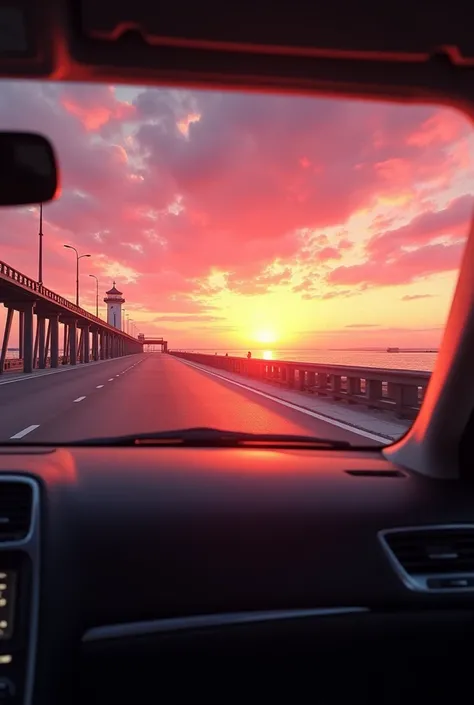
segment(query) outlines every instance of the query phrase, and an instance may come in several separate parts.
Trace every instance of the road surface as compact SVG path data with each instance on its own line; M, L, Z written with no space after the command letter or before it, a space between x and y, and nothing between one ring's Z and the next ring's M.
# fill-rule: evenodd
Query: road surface
M91 364L46 371L30 377L4 374L0 379L0 441L61 443L96 437L104 437L184 428L194 426L209 426L227 430L289 434L306 434L336 440L345 440L357 445L381 445L351 431L320 420L224 380L210 375L168 355L156 353L135 355Z

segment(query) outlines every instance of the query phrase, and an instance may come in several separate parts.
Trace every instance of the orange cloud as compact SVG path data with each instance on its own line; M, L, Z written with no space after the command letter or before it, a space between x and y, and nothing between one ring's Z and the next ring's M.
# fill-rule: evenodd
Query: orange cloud
M397 313L402 307L408 323L419 298L438 324L452 288L439 279L440 293L431 279L456 271L472 209L472 181L468 122L456 113L442 109L302 98L294 96L81 86L5 82L0 100L3 128L36 129L52 137L62 166L63 194L58 202L44 207L45 282L60 293L74 296L74 265L61 249L65 240L92 254L83 271L97 274L104 286L112 276L120 277L127 300L154 326L170 324L179 313L183 329L186 316L208 316L203 322L222 337L227 331L245 331L255 310L275 312L275 328L297 337L305 321L319 331L336 318L342 335L348 336L359 305L375 315L378 305L396 330ZM37 271L36 250L30 246L37 230L37 212L17 211L3 213L1 227L3 258L32 276ZM84 302L94 306L93 281L83 285ZM421 283L429 276L433 302ZM388 287L398 287L391 304ZM216 318L225 317L218 331Z

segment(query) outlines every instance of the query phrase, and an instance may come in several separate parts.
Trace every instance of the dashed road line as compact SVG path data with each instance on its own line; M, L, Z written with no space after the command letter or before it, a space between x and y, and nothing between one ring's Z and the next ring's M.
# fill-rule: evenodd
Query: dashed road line
M8 379L0 382L0 386L20 382L36 379L53 375L65 373L69 371L85 369L92 369L94 366L111 362L115 362L121 358L111 358L111 359L96 361L86 364L81 364L74 366L70 365L47 371L39 373L30 374L21 377L17 377L13 379Z
M114 378L111 378L108 380L109 382L114 381Z
M74 403L80 402L86 398L86 396L81 396L74 400Z
M97 385L96 388L99 389L104 387L104 386L102 383L101 385Z
M10 439L20 439L22 438L39 427L39 424L34 424L36 425L31 425L27 427L21 431L16 434L11 436Z

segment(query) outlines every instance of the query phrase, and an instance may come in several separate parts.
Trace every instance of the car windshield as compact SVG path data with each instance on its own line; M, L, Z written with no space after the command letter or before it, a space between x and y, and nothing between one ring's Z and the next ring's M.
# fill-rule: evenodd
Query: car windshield
M49 138L56 152L61 174L61 193L54 202L0 210L2 251L0 267L2 354L0 369L0 442L65 443L84 439L202 427L249 433L306 435L358 445L384 445L403 435L416 417L430 379L449 309L472 213L472 131L465 116L447 108L283 95L3 80L0 93L0 128L35 131Z

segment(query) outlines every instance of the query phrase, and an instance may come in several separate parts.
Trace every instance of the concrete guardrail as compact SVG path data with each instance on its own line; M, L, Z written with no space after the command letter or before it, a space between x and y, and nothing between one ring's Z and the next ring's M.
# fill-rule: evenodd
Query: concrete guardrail
M169 351L172 356L225 371L239 374L256 380L265 381L277 386L317 395L352 404L362 404L369 408L393 411L398 418L415 418L421 405L431 374L430 372L399 370L354 366L333 365L254 358L246 358L179 351Z
M23 359L15 358L10 359L6 359L4 365L4 372L9 371L23 371ZM70 356L62 356L60 355L58 359L60 365L65 365L69 364L70 360ZM47 357L45 361L45 367L48 368L50 367L51 361L50 357ZM36 361L35 369L38 369L38 361Z

